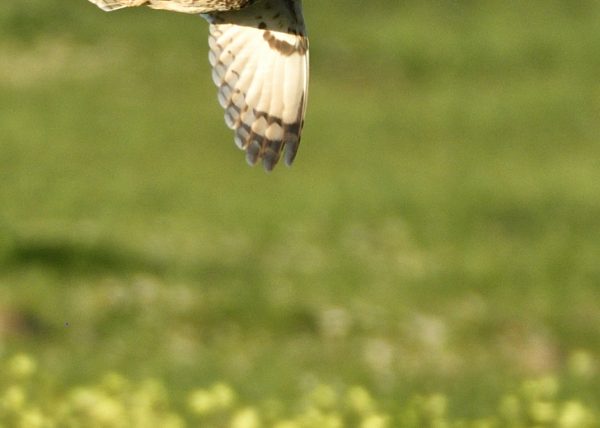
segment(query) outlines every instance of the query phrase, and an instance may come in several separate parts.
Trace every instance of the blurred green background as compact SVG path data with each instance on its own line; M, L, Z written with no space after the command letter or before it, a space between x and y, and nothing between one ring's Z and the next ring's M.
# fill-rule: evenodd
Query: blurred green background
M160 378L175 403L196 386L227 381L248 403L275 396L293 404L311 384L364 385L390 412L416 394L441 393L450 397L450 414L471 419L493 412L502 393L530 377L552 375L561 382L561 394L596 405L600 390L596 364L600 349L600 3L591 0L473 1L427 0L305 1L305 13L311 38L311 88L303 142L293 168L279 165L271 175L247 166L223 120L207 61L207 24L198 17L140 9L106 14L85 0L27 0L0 4L0 355L28 352L43 367L54 395L113 370L134 379Z

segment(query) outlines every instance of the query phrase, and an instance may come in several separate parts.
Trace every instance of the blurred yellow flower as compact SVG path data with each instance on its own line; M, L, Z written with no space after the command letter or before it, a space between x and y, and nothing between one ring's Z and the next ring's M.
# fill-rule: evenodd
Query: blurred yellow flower
M582 404L576 401L568 401L563 405L558 418L558 427L563 428L585 428L593 425L593 418L588 409Z
M22 387L18 385L9 386L2 396L2 398L0 401L0 406L9 412L16 412L20 410L23 406L25 402L26 398L26 394Z
M225 410L232 407L235 401L236 397L235 391L227 384L221 382L212 386L209 390L205 389L198 389L191 392L188 397L187 403L190 410L196 415L201 416L205 416L215 412Z
M42 413L37 409L33 408L25 411L21 414L19 426L21 428L43 428L51 426L49 422L50 421L46 421Z
M363 419L361 423L360 428L387 428L389 425L389 417L384 415L374 414L368 416L364 419Z
M370 394L365 388L358 386L352 386L348 391L346 395L346 401L349 408L356 413L362 415L368 414L375 411L375 404L373 399Z
M221 409L225 409L231 407L235 401L236 395L233 389L228 385L224 383L216 383L211 389L212 400L217 407Z
M250 407L246 407L236 412L233 417L231 421L230 428L260 428L261 424L260 418L258 412L254 408Z
M99 397L90 410L90 417L102 426L119 427L125 427L124 409L120 402L107 397Z
M90 388L81 387L77 387L71 391L70 400L75 411L89 411L95 404L98 400L98 396L96 392Z
M11 358L8 362L8 371L11 376L20 379L24 379L28 378L34 374L37 368L37 363L33 358L26 354L17 354Z
M274 424L273 428L300 428L302 425L292 420L282 420L284 421L279 421Z
M234 389L226 382L218 382L207 388L193 390L188 394L186 412L179 413L171 408L169 392L164 383L153 378L138 384L115 372L109 372L94 384L72 388L65 394L48 395L45 387L35 389L38 378L32 379L32 384L20 382L37 371L35 361L23 353L3 364L11 375L0 381L0 427L41 428L79 427L110 428L149 427L184 428L190 416L200 417L193 426L241 428L342 428L346 427L363 428L418 427L425 426L433 428L484 428L542 426L561 428L590 428L598 425L598 414L578 400L562 401L558 393L560 387L557 376L547 376L525 381L516 392L505 394L500 401L495 414L485 415L478 419L452 419L448 411L450 398L443 394L417 395L398 405L393 416L380 410L383 405L366 388L357 385L339 393L330 384L322 383L305 393L295 405L276 399L262 399L259 406L236 406L237 397Z
M194 391L189 395L188 400L188 406L193 413L199 416L204 416L210 414L218 407L212 395L209 391L203 389L199 389Z

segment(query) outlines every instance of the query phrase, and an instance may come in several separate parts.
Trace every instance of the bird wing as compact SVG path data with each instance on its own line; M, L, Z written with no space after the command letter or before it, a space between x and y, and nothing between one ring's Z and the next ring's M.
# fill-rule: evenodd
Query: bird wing
M123 8L130 7L139 6L145 4L147 0L89 0L95 4L103 10L107 11L111 11Z
M191 14L196 14L239 9L251 3L256 0L89 0L105 11L111 11L128 7L147 6L153 8L186 13Z
M261 160L265 169L272 170L283 152L286 164L290 166L296 155L300 141L306 107L309 71L308 45L300 1L296 0L264 0L237 11L205 15L211 24L209 42L210 48L209 59L213 69L213 79L218 88L218 99L225 112L225 123L235 131L235 143L246 152L247 163L253 165Z
M284 152L285 163L290 166L296 155L300 142L306 107L309 72L308 40L302 15L301 0L89 0L104 10L110 11L122 8L146 5L153 8L189 13L201 13L210 23L209 60L213 68L212 77L218 88L218 99L225 112L225 123L236 132L234 140L238 147L246 151L247 162L252 165L262 160L265 169L272 170Z

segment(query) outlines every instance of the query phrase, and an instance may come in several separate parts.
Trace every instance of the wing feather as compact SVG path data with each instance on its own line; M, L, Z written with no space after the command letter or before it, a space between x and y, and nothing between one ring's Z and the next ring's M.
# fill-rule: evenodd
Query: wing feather
M213 70L213 79L218 88L218 100L225 110L225 123L236 132L234 139L237 146L246 151L246 159L252 166L261 160L265 169L272 170L284 151L286 164L291 165L296 155L300 141L304 119L308 85L308 44L299 1L283 0L264 0L239 11L210 14L205 16L211 22L209 43L211 50L209 57Z
M131 7L140 6L148 2L146 0L89 0L95 4L103 10L106 11L111 11L124 8Z

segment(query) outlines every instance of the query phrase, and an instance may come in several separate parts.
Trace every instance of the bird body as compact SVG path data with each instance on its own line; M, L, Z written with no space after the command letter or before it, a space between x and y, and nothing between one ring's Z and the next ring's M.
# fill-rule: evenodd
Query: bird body
M210 24L209 33L209 60L213 68L212 77L218 88L218 99L225 112L225 122L235 133L234 141L239 148L245 150L248 163L254 165L261 160L266 171L273 169L283 153L286 164L290 166L296 155L300 141L306 107L308 84L308 44L302 12L301 0L89 0L104 10L109 11L129 7L141 6L193 14L201 14Z

